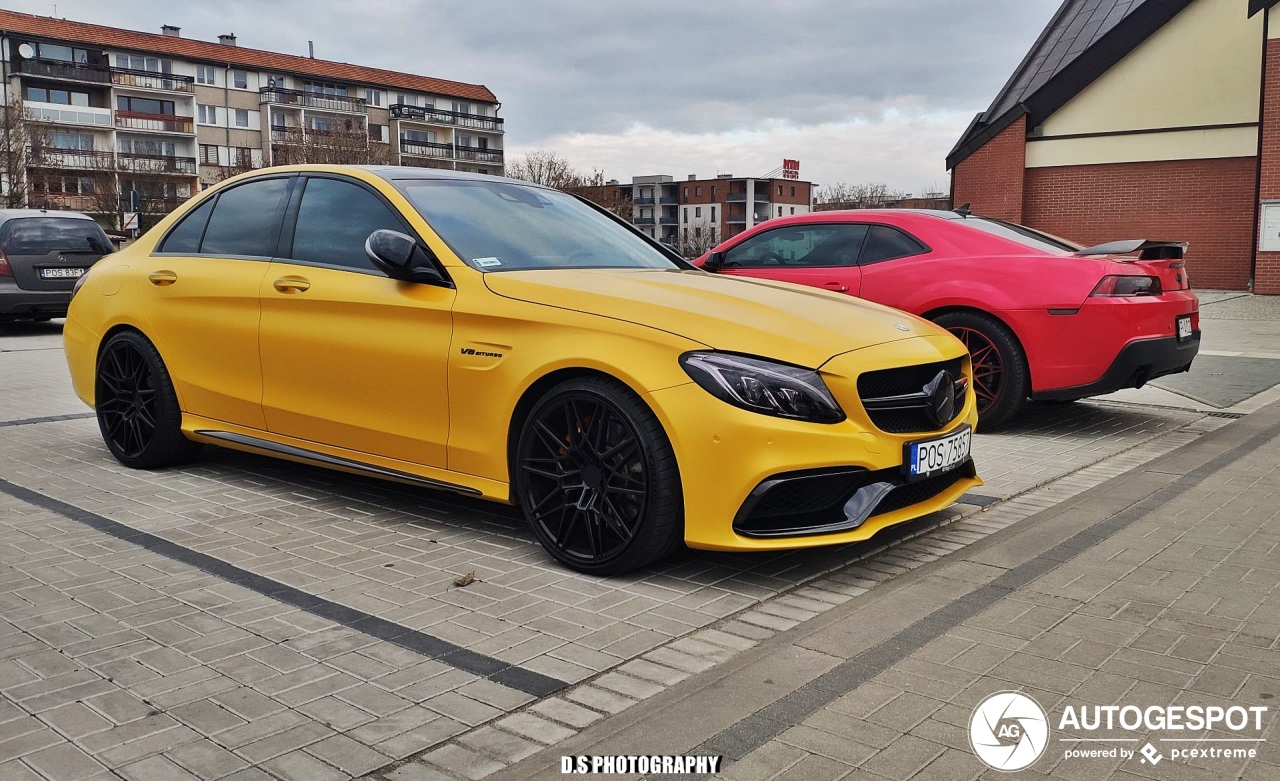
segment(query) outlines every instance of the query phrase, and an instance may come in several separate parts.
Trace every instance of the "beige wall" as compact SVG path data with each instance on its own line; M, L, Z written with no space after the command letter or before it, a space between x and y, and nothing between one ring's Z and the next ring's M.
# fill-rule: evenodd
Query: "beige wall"
M1171 128L1258 122L1263 17L1247 19L1243 3L1238 0L1197 0L1042 124L1044 137L1146 129ZM1121 137L1036 141L1028 146L1028 165L1034 167L1101 163L1244 156L1256 155L1256 128Z

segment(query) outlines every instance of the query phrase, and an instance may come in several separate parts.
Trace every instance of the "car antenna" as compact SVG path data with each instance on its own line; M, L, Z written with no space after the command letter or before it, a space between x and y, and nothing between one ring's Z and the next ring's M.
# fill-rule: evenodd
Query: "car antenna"
M971 214L971 203L967 202L951 211L959 215L963 218L968 218Z

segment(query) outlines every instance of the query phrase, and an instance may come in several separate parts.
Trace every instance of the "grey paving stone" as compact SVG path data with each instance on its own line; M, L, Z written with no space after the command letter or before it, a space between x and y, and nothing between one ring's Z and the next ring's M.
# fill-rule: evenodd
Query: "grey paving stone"
M541 744L492 727L486 726L468 733L459 738L459 742L469 748L492 757L504 764L511 764L535 753L543 748Z
M385 756L344 735L334 735L308 746L305 751L323 760L329 764L352 776L362 775L388 764L391 760Z
M262 763L262 768L274 775L287 781L346 781L351 776L324 763L312 756L300 750L293 750Z
M455 745L449 745L427 753L422 757L422 761L437 766L462 777L476 781L502 768L502 764L477 752Z
M511 715L499 720L496 725L505 730L544 744L552 745L566 739L574 734L573 730L539 717L528 712Z

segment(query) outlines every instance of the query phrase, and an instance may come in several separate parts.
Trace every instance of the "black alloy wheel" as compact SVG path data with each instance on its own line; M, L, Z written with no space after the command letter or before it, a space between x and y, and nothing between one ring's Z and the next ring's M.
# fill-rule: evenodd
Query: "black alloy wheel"
M594 377L568 381L554 388L535 405L525 421L514 460L516 496L542 545L559 561L576 570L593 574L618 574L640 567L667 555L681 540L683 499L674 454L657 418L634 393L617 381Z
M158 352L148 340L137 332L123 331L112 336L100 349L95 384L95 407L100 429L105 443L114 457L127 466L144 469L174 465L187 461L198 452L200 445L185 438L181 430L181 413L171 380Z
M935 323L945 328L964 344L970 353L974 386L980 429L991 430L1008 422L1024 406L1029 390L1029 375L1026 358L1016 338L1004 324L989 315L970 311L959 311L942 314L934 319Z

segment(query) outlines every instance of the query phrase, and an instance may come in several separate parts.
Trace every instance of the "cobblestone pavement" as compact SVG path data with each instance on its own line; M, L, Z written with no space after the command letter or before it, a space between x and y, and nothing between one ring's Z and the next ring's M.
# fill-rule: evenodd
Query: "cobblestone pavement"
M861 545L777 555L741 556L690 551L663 565L625 578L597 579L575 575L552 564L509 508L211 448L190 467L150 473L125 470L108 457L88 412L70 392L56 325L30 325L0 330L0 475L7 488L0 497L0 779L157 778L345 778L371 772L393 779L483 777L669 689L886 582L1230 422L1201 412L1099 402L1032 406L1009 430L975 439L975 453L987 485L965 503Z

